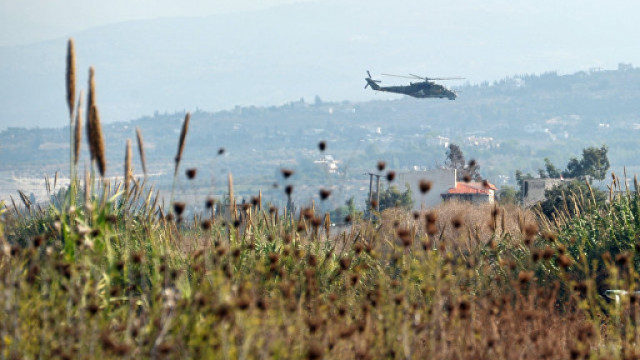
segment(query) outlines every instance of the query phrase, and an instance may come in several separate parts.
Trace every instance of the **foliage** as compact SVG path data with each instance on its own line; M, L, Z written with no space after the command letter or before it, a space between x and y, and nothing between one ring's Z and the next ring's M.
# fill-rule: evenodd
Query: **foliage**
M545 191L545 200L539 204L542 213L549 219L553 219L558 213L562 213L563 215L572 217L579 214L581 208L575 203L586 204L586 201L595 199L596 205L603 205L606 199L605 193L599 189L595 189L590 186L583 180L571 180L562 182L561 184Z
M549 159L550 158L544 158L546 174L549 178L560 178L562 174L560 170L556 168L553 164Z
M578 178L588 176L598 180L603 180L607 174L610 164L609 160L607 156L608 148L606 145L602 145L600 148L590 147L583 149L582 159L572 158L570 159L566 169L562 173L565 178Z
M344 205L339 207L335 209L330 212L330 217L334 223L340 223L338 224L346 223L357 220L362 217L362 212L356 209L355 201L355 197L351 197L345 201Z
M456 169L457 179L459 181L481 181L482 177L479 173L480 166L473 160L466 164L464 154L458 145L451 143L446 153L445 167L452 169Z
M412 192L409 185L405 183L406 189L404 192L401 192L396 185L391 185L385 190L381 192L380 197L380 211L391 208L398 207L406 209L411 209L413 205Z
M519 193L514 187L508 186L504 186L500 189L498 201L501 205L512 204L518 204L519 202Z

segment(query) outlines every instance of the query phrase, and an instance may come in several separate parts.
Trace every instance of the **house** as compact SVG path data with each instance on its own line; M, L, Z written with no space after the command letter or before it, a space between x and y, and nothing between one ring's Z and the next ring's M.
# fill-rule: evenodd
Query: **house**
M431 208L439 205L442 201L441 194L450 188L455 186L456 180L456 169L432 169L434 170L417 171L413 171L398 173L396 183L400 190L404 192L404 185L407 184L411 191L414 204L412 210L420 210L423 208ZM425 195L420 192L419 185L421 180L427 180L431 182L431 188Z
M455 186L450 188L446 192L441 194L443 200L445 201L456 200L469 202L473 204L478 204L487 203L492 204L495 200L495 192L497 189L494 185L488 182L456 182Z

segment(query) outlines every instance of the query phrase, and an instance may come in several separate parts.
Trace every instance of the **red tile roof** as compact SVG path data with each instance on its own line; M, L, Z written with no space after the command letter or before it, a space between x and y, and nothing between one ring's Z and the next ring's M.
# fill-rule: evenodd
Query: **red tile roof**
M498 189L494 185L487 182L486 185L481 182L471 182L467 183L463 182L456 182L456 187L450 188L447 192L447 194L481 194L490 195L490 191Z

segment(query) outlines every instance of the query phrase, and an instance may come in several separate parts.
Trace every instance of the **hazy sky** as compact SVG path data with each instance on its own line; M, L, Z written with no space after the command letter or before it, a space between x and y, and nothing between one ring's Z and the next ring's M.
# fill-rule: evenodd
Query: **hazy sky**
M68 36L73 33L89 28L112 23L140 19L150 19L162 17L187 16L203 16L226 12L262 9L288 3L300 2L306 0L111 0L107 1L89 0L0 0L0 46L15 45Z
M615 69L620 62L640 66L640 21L640 1L636 0L216 0L0 0L0 128L18 122L27 126L48 124L49 119L63 118L66 110L60 99L63 84L65 43L68 36L75 37L80 69L94 64L99 70L101 109L105 119L128 120L158 111L172 111L197 108L212 111L243 105L270 106L317 95L328 101L384 99L389 95L363 89L365 71L370 69L374 78L383 73L414 73L435 77L462 76L472 83L497 80L508 76L556 71L563 74L598 68ZM404 79L384 78L384 85L402 84ZM257 12L218 16L214 14L253 10ZM2 45L19 45L52 39L41 43L15 47ZM174 18L160 21L149 21L156 18ZM187 20L175 17L201 17ZM447 82L448 87L462 83Z

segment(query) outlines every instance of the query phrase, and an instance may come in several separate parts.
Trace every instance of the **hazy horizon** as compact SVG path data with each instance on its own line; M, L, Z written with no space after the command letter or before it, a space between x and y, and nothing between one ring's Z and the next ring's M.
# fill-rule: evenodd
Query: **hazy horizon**
M13 2L0 0L0 114L0 130L9 126L55 126L64 120L63 83L65 42L70 35L76 38L80 89L85 84L86 67L96 65L101 109L105 122L129 120L158 112L201 109L215 111L241 106L264 106L279 105L302 98L311 101L317 95L328 101L364 101L397 97L363 89L366 69L378 78L381 73L415 73L433 77L462 76L472 84L526 74L538 74L551 71L568 74L593 68L615 69L619 63L640 64L640 51L634 43L640 28L633 16L640 10L640 3L625 1L608 2L571 0L560 3L549 0L534 3L508 0L438 2L406 1L302 1L290 0L206 2L198 1L175 3L169 1L105 2L90 3L74 0L53 3L40 0ZM385 78L384 84L401 84L402 80ZM451 82L444 85L453 86L463 83Z

